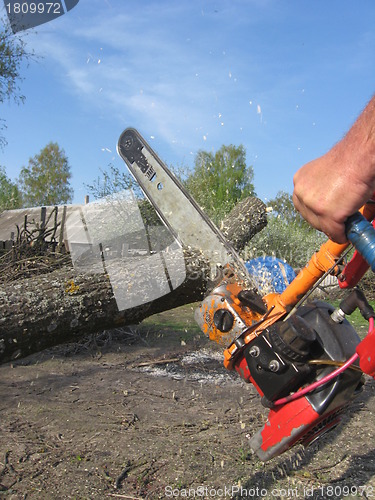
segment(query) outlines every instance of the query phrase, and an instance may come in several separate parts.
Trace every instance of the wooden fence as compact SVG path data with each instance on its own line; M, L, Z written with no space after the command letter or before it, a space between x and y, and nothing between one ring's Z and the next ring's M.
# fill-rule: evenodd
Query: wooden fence
M65 244L65 225L67 214L74 206L50 206L48 207L42 207L23 209L9 210L3 211L0 215L0 252L2 253L10 250L21 237L29 237L33 234L41 235L46 243L51 245L58 251L63 251Z

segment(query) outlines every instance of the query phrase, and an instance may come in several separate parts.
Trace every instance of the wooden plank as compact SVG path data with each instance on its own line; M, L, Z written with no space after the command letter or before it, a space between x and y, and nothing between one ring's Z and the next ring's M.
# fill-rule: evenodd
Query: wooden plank
M41 216L40 214L41 220L41 229L43 230L45 228L46 220L46 215L47 211L46 207L41 207Z
M62 249L64 242L64 234L65 224L67 211L67 207L68 206L64 205L63 210L60 227L59 241L58 244L57 251L60 253Z

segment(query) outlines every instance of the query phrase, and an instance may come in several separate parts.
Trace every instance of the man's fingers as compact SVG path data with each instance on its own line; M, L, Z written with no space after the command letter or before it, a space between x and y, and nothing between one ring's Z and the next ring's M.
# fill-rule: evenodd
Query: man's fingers
M301 215L311 226L320 231L326 234L328 238L337 243L342 244L347 242L345 231L345 225L327 216L319 215L311 209L306 206L301 200L295 192L293 194L293 202L297 210Z

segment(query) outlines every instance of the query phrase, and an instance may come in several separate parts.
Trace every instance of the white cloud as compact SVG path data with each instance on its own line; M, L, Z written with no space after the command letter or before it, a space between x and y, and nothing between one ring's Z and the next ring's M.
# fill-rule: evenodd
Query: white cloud
M223 63L222 68L215 57L206 57L209 52L207 47L198 50L172 25L172 30L162 17L164 13L154 6L148 17L124 14L109 17L97 16L89 19L89 23L74 27L68 38L63 30L55 31L36 38L35 43L36 51L45 54L46 65L53 63L57 71L64 73L64 87L91 106L120 119L125 116L130 120L137 120L144 123L158 135L170 143L179 144L182 136L191 146L195 139L195 128L207 127L207 122L212 115L219 94L226 87L233 84L228 78L228 70ZM174 11L168 14L172 20L174 15L183 16L182 7L175 6ZM208 43L207 37L202 36L201 43Z

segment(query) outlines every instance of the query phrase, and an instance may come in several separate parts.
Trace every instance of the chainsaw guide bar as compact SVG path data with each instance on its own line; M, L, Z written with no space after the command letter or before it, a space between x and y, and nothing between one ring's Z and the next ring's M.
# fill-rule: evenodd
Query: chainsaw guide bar
M120 156L125 162L130 172L135 179L163 222L170 230L181 246L201 251L211 264L211 280L217 275L219 269L230 263L247 281L252 280L242 260L231 245L220 231L198 205L181 183L166 166L138 132L132 128L128 128L121 135L119 139L117 149Z

